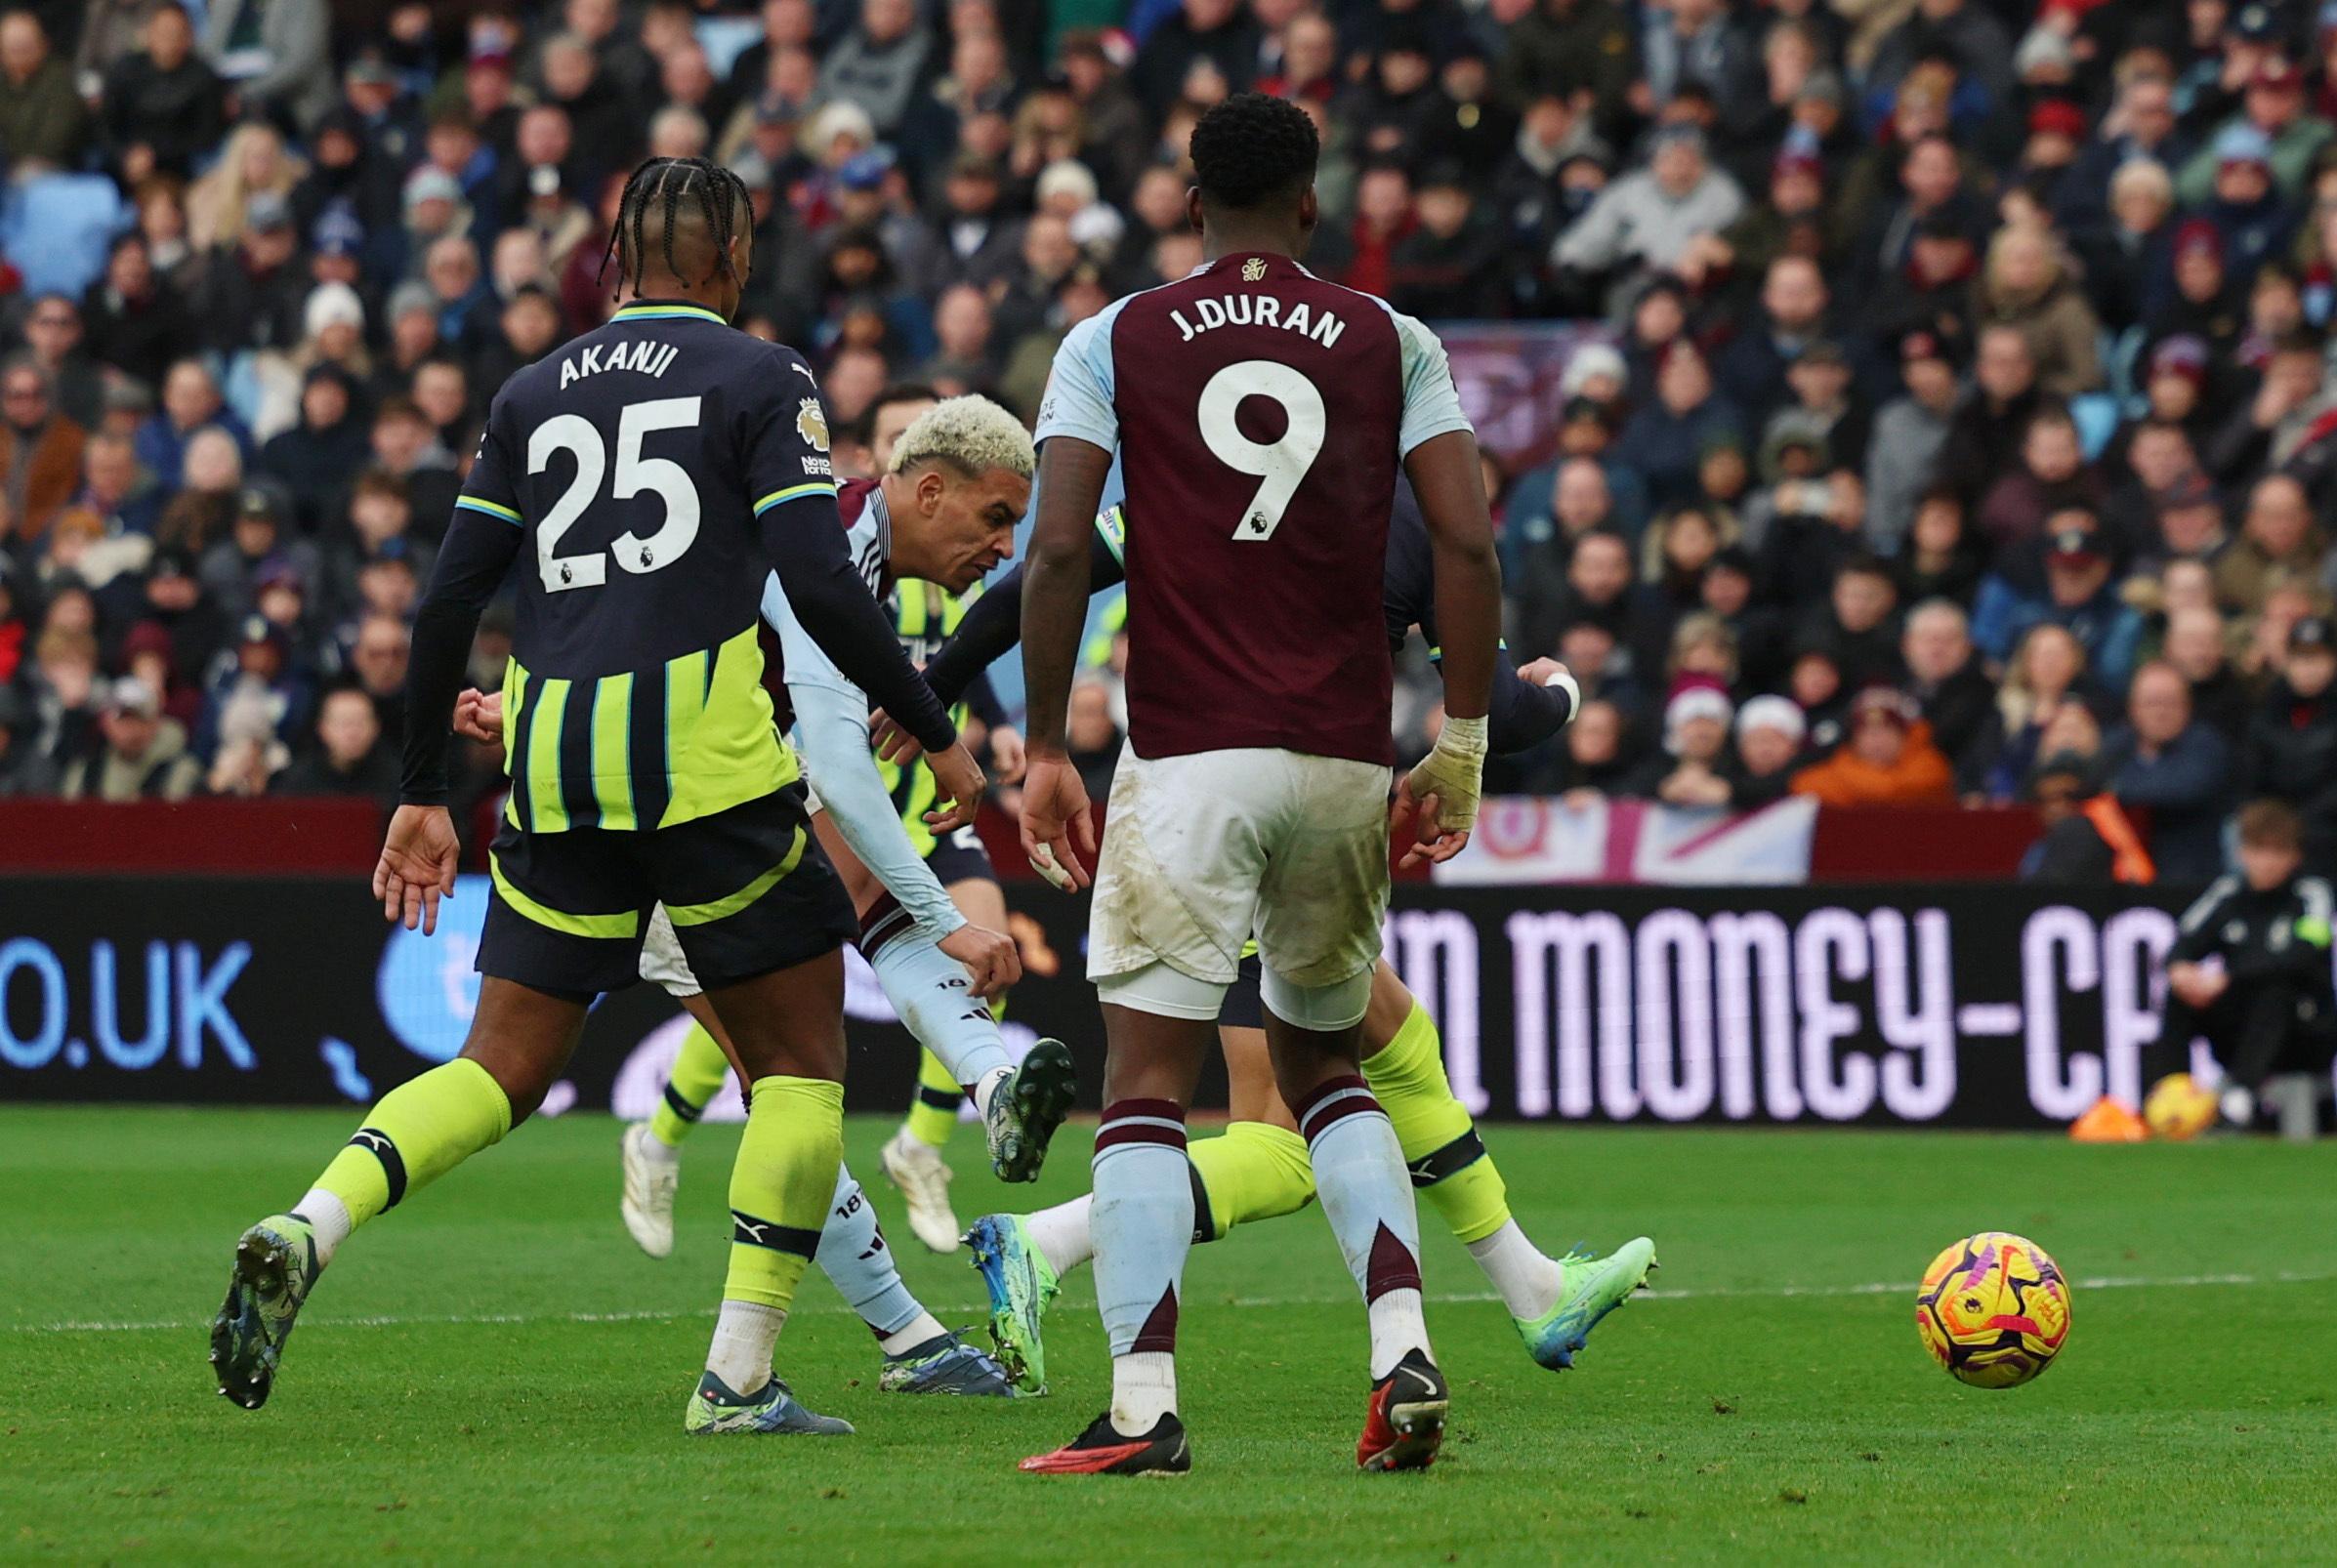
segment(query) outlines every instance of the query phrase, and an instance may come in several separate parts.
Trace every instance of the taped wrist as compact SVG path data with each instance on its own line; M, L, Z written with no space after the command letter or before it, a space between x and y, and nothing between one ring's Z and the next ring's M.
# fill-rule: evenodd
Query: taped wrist
M1409 781L1412 798L1417 801L1433 793L1439 798L1439 825L1455 832L1473 828L1479 807L1482 763L1487 752L1489 725L1486 717L1468 719L1447 719L1430 755L1412 770Z

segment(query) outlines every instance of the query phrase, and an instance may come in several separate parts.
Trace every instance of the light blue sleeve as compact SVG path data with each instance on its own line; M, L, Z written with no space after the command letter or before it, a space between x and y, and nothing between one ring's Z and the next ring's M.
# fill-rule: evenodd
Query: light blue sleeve
M1114 373L1111 346L1111 329L1124 303L1122 299L1070 330L1057 351L1048 388L1042 398L1033 438L1040 443L1057 434L1073 436L1113 452L1119 444L1119 430L1114 402Z
M909 839L877 768L870 743L867 696L842 674L799 623L774 573L767 581L761 611L781 641L785 681L797 716L793 736L823 808L829 813L856 854L932 938L942 939L967 923Z
M1474 426L1462 408L1443 347L1434 332L1415 318L1397 311L1380 301L1388 312L1399 339L1402 407L1398 453L1402 458L1432 437L1456 431L1473 433Z

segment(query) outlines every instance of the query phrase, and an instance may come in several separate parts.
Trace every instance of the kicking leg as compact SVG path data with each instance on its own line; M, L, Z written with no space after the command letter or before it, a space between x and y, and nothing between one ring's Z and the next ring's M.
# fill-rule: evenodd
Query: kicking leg
M813 818L819 840L851 895L861 924L860 949L897 1013L951 1083L973 1098L985 1126L993 1171L1004 1181L1035 1180L1053 1133L1068 1112L1075 1093L1075 1076L1068 1049L1057 1040L1036 1041L1018 1067L1005 1050L992 1010L970 995L968 971L920 929L860 862L823 812ZM935 1251L953 1251L958 1228L943 1186L948 1177L936 1147L898 1134L884 1148L884 1167L911 1203L912 1228ZM990 902L969 895L1003 929L1003 901L993 883L986 885ZM965 884L956 882L949 890L957 899Z
M1374 972L1370 1005L1363 1023L1363 1077L1395 1130L1414 1186L1424 1194L1498 1291L1536 1362L1554 1370L1567 1368L1593 1326L1643 1284L1653 1261L1652 1242L1637 1237L1607 1259L1576 1253L1556 1260L1537 1249L1510 1214L1504 1183L1470 1116L1450 1091L1435 1022L1382 959Z
M1304 1141L1274 1088L1272 1066L1262 1029L1220 1025L1231 1084L1231 1121L1221 1135L1189 1142L1194 1208L1193 1243L1217 1240L1238 1224L1294 1213L1314 1200L1314 1182ZM1000 1358L1025 1391L1040 1392L1045 1381L1043 1319L1065 1275L1094 1258L1091 1193L1028 1215L993 1214L978 1218L965 1237L989 1295L991 1334Z
M535 1108L573 1052L586 1013L586 999L538 991L506 979L485 977L464 1052L387 1093L292 1212L272 1217L248 1229L238 1243L228 1297L212 1328L211 1356L222 1395L255 1410L269 1398L284 1342L315 1279L353 1230L502 1137Z

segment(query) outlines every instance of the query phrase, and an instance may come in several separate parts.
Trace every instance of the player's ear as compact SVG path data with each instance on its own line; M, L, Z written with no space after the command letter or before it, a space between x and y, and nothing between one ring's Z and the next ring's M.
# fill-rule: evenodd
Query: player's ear
M1311 183L1302 193L1298 205L1298 221L1302 232L1311 234L1317 227L1320 215L1318 197L1315 186Z
M1196 233L1205 233L1204 207L1200 188L1196 186L1188 188L1186 199L1187 213L1189 227Z
M918 479L916 494L922 511L928 516L935 515L940 504L947 486L947 480L938 467L929 468Z

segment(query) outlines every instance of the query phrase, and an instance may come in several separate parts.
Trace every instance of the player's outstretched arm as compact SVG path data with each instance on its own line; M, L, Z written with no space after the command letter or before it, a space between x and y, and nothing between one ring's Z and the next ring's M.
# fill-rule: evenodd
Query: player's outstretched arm
M926 749L945 809L929 818L940 832L971 823L983 790L981 770L960 743L947 713L902 650L896 632L852 564L832 494L816 492L780 503L761 514L764 538L779 584L798 623L844 678L894 716Z
M1082 886L1096 854L1093 822L1083 785L1067 758L1065 727L1068 697L1090 591L1090 532L1111 461L1110 450L1075 436L1058 434L1046 442L1041 453L1038 497L1022 597L1022 630L1029 768L1024 786L1022 834L1024 850L1036 863L1050 862Z
M1404 862L1448 859L1465 846L1476 817L1482 761L1488 747L1487 716L1498 654L1500 616L1500 575L1475 437L1468 430L1448 430L1415 445L1404 460L1429 533L1436 580L1436 607L1446 718L1434 751L1398 786L1398 815L1413 817L1414 843Z
M840 673L804 630L775 579L766 587L761 613L780 640L785 682L795 711L795 737L824 807L856 854L927 932L939 941L963 925L965 920L910 841L868 747L868 699Z

